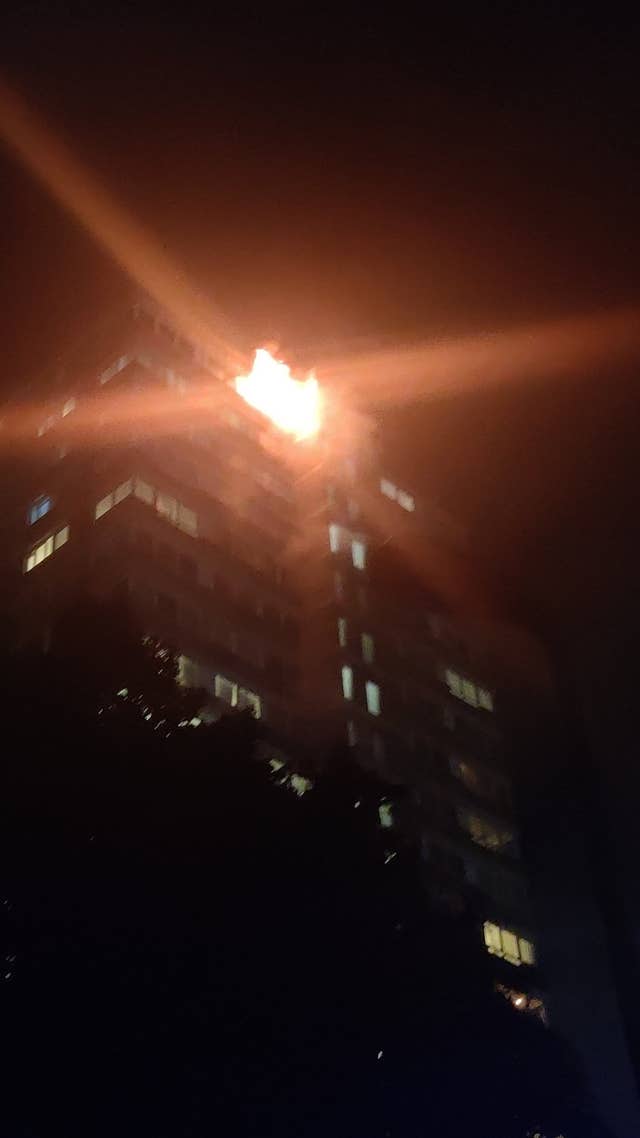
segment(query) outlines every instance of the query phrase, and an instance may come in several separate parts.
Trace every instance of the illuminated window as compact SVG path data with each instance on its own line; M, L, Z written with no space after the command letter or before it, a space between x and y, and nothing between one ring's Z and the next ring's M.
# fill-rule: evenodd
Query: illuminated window
M342 527L336 523L331 523L328 528L329 534L329 543L331 552L335 554L340 551L342 544Z
M489 691L479 686L473 681L463 676L451 669L445 669L445 681L451 694L471 706L480 707L489 711L493 711L493 697Z
M132 357L128 355L123 355L116 360L113 364L102 372L99 376L99 382L103 385L125 368L132 359Z
M154 490L152 486L148 484L140 478L136 478L134 492L135 496L148 504L153 504L154 500Z
M357 731L356 726L353 720L349 720L347 723L347 742L349 747L353 747L357 745Z
M492 695L488 690L479 687L477 690L478 706L479 706L489 711L493 711L493 700Z
M215 696L233 707L237 706L238 700L238 687L237 683L220 674L216 674L214 680L214 690Z
M28 512L28 520L29 524L33 524L48 513L52 509L53 501L51 496L43 495L33 501Z
M185 532L193 536L197 536L197 516L194 511L180 504L178 505L178 526Z
M379 715L381 710L380 691L378 684L369 680L365 684L367 709L371 715Z
M98 502L95 508L95 519L97 520L112 508L114 504L114 496L112 492Z
M484 942L488 952L494 955L502 957L509 962L517 966L522 964L535 965L535 952L533 944L528 940L509 930L505 929L490 921L485 921L483 927Z
M50 536L34 548L27 558L25 571L29 572L54 552L53 541L53 536Z
M169 495L159 492L156 494L156 509L159 514L174 524L178 522L179 505L176 499Z
M354 695L353 669L348 665L343 665L341 670L343 695L346 700L352 700Z
M38 428L37 434L39 438L42 436L55 426L57 419L57 415L49 415Z
M398 488L393 482L383 477L380 481L380 490L382 494L391 500L396 501L405 511L412 512L415 510L415 500L413 496L407 492Z
M62 417L66 417L68 414L72 413L75 409L77 404L76 399L72 397L65 402L62 409Z
M355 568L359 570L364 570L366 566L366 545L361 539L353 539L351 543L352 561Z
M508 828L494 824L479 814L466 808L459 808L456 812L459 824L468 834L475 843L486 849L498 852L513 849L514 843L514 833Z
M50 556L58 549L68 541L69 535L69 527L65 526L54 535L51 535L37 545L27 556L24 563L24 573L29 572Z
M538 997L510 987L501 983L495 983L495 990L503 996L512 1006L516 1010L520 1012L525 1012L534 1015L540 1019L543 1023L547 1024L547 1014L543 1001ZM536 1138L535 1134L532 1138Z
M132 484L132 479L130 479L118 486L114 492L113 499L114 497L114 504L117 504L132 494L133 485Z
M260 696L256 693L247 689L240 687L237 693L237 705L239 709L250 709L255 719L261 718L262 712L262 706Z
M383 799L378 808L378 813L380 826L385 829L389 829L393 827L393 819L392 804Z
M366 663L371 664L374 662L374 638L368 633L362 633L361 638L361 642L363 659Z
M338 643L340 647L345 648L347 645L347 622L345 618L339 617L337 621Z

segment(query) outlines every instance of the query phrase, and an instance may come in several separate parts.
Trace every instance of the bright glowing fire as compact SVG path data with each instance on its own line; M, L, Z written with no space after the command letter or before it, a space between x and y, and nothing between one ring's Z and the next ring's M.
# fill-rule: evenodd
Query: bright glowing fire
M293 435L298 440L306 439L317 433L320 425L320 394L317 380L312 376L301 382L292 377L288 365L275 359L265 348L256 350L253 366L249 375L236 377L235 388L245 401L268 417L282 430Z

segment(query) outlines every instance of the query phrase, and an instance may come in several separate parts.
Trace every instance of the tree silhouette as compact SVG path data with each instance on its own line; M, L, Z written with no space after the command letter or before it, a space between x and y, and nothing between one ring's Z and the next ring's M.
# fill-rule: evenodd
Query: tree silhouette
M520 1138L538 1121L546 1133L574 1138L600 1138L604 1133L585 1108L582 1088L558 1042L538 1024L517 1015L491 991L488 963L469 914L455 916L429 904L422 864L396 833L379 827L378 806L394 794L338 752L310 791L298 798L290 783L291 766L270 769L255 746L260 726L246 714L208 727L183 727L184 696L175 686L175 652L143 639L125 612L84 603L58 626L47 657L5 661L3 699L6 731L3 857L7 971L4 1020L12 1044L5 1115L11 1136L151 1134L156 1138L222 1134L317 1138L327 1135L417 1138L426 1135Z

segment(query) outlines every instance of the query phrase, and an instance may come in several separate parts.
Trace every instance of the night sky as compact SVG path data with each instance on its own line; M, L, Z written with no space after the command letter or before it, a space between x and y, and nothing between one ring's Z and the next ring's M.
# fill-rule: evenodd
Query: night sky
M359 342L398 343L506 329L559 316L595 313L640 301L639 86L636 73L640 28L611 4L592 17L581 5L481 5L471 17L461 6L422 8L420 20L398 5L376 17L370 7L244 5L239 16L224 7L166 9L116 4L109 8L32 3L12 6L2 32L2 71L162 243L200 288L230 316L250 342L276 338L292 354ZM547 601L561 583L568 601L576 574L594 595L625 554L612 555L632 514L637 388L633 369L624 377L600 372L565 384L518 384L430 402L408 418L404 408L389 416L389 444L407 474L468 523L483 558L532 587L542 580ZM0 149L2 328L7 387L38 371L102 309L126 295L127 281L84 232Z

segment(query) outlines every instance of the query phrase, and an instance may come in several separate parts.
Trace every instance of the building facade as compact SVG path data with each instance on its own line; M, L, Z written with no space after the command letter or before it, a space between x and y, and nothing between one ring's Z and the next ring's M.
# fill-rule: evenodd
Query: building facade
M540 966L539 916L530 890L518 822L518 761L511 724L519 720L523 700L544 708L550 697L546 663L533 642L505 627L479 604L458 534L380 463L374 425L328 393L324 422L317 436L297 442L243 400L223 367L181 336L163 314L140 303L92 338L49 387L45 405L32 415L4 507L5 589L16 598L16 630L21 643L45 643L54 615L81 589L103 596L121 588L148 631L179 648L183 683L207 690L209 716L249 708L279 743L314 763L336 745L350 746L362 765L403 789L400 824L420 847L424 860L437 866L443 904L473 907L479 944L494 960L494 984L515 1010L545 1020L554 1006Z

